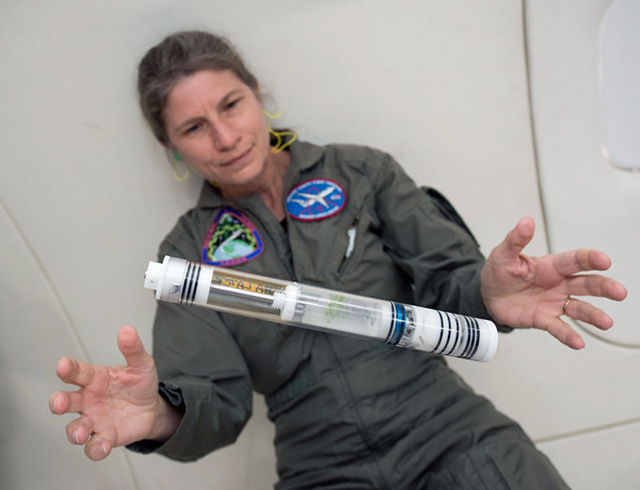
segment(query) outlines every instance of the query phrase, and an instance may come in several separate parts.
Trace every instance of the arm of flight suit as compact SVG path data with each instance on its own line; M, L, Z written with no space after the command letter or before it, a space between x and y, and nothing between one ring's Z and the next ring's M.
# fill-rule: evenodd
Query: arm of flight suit
M415 302L420 305L477 317L490 318L480 294L480 272L484 264L484 259L474 238L448 202L437 193L418 188L395 160L387 156L375 181L376 197L376 208L382 225L382 238L388 253L413 280L415 291ZM509 331L508 327L499 326L500 330Z

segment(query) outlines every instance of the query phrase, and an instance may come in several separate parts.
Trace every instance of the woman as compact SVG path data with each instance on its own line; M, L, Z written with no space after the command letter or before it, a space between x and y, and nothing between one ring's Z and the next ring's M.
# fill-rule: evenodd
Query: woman
M206 32L182 32L169 37L148 52L140 64L138 85L142 110L159 142L205 179L198 204L183 216L161 246L159 256L170 255L365 295L490 318L503 326L542 328L573 349L585 346L580 336L559 317L564 314L606 330L613 322L603 311L571 295L604 297L619 301L627 295L624 287L615 280L582 271L606 270L611 262L604 253L586 249L534 259L521 253L534 234L534 221L524 217L485 262L472 236L438 193L419 190L390 156L369 148L337 145L322 147L291 140L272 148L257 81L227 42ZM264 395L276 428L279 488L522 488L567 488L550 464L515 424L470 390L438 356L203 310L160 302L155 322L153 357L146 353L133 327L122 327L117 340L128 366L100 367L63 357L56 370L63 381L80 386L79 392L57 392L49 399L52 413L81 413L66 429L70 443L83 445L90 460L104 459L114 447L124 445L142 452L154 451L179 460L193 460L234 441L251 414L252 389Z

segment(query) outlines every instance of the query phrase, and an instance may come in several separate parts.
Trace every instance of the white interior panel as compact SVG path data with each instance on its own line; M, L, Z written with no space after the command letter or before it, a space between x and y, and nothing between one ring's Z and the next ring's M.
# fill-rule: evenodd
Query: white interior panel
M602 333L582 325L588 334L586 351L558 359L547 352L537 362L531 359L532 369L549 380L548 390L539 391L543 405L532 404L532 410L546 412L547 424L557 435L598 430L593 436L561 438L542 445L576 488L637 488L638 450L628 451L628 421L637 420L640 415L640 393L634 389L640 362L640 331L637 327L637 296L640 291L640 265L633 246L640 238L640 174L625 171L610 165L602 151L603 114L599 74L600 34L608 14L617 3L606 0L587 2L576 0L561 2L543 0L526 3L526 26L531 78L532 109L544 207L546 212L551 247L554 252L581 247L599 248L608 252L614 264L609 274L623 281L629 290L629 297L621 305L599 301L614 318L616 324L612 330ZM556 399L556 411L545 401ZM521 370L526 361L514 367Z
M640 51L640 3L636 0L616 0L611 4L604 17L600 28L599 59L601 121L604 155L611 164L619 168L640 171L640 89L640 63L637 56Z
M275 480L271 425L266 421L264 403L258 402L253 419L237 445L189 465L119 451L106 463L92 464L64 440L64 421L46 412L47 395L59 386L54 379L55 362L61 355L82 355L96 363L121 363L114 336L122 323L134 324L149 348L155 300L142 286L143 272L165 233L196 198L200 182L193 177L177 184L166 160L139 116L134 88L136 64L147 48L171 31L200 27L228 34L239 47L270 97L268 111L285 113L274 125L294 128L304 140L368 144L393 153L419 183L437 187L453 200L487 253L523 215L532 215L540 225L530 253L546 252L546 237L539 197L529 111L522 4L510 1L434 0L297 2L292 0L210 1L151 0L98 2L26 0L4 4L0 24L1 144L4 151L0 195L24 241L2 262L16 282L1 283L22 298L10 310L25 327L15 331L6 349L23 355L2 357L12 373L28 362L31 377L19 383L41 397L36 414L14 405L3 416L2 428L19 424L52 432L43 442L39 429L25 429L23 445L3 446L1 463L16 480L33 469L27 451L38 443L49 466L79 468L98 476L126 460L132 477L122 471L113 478L133 478L136 488L266 489ZM602 365L608 363L629 374L637 364L636 351L591 340L586 351L574 354L543 333L526 331L503 336L497 359L488 364L454 362L465 378L539 439L626 419L637 413L638 399L628 389L629 378L604 379ZM548 47L582 59L586 54L565 49L558 39L550 46L536 34L533 62L536 128L544 142L541 156L575 177L578 154L549 148L569 124L564 119L575 107L549 113L542 109L557 107L557 88L545 65ZM625 248L607 237L619 232L628 210L610 222L598 222L598 230L572 219L575 240L554 238L554 249L595 246L615 254ZM35 306L23 297L44 276L66 314L60 328L45 330L50 321L45 303ZM633 205L630 195L635 186L598 161L600 177ZM547 0L531 14L533 33L541 33L561 7ZM559 187L547 176L544 197L571 192L574 199L584 199L579 185ZM29 339L41 333L53 337L45 346L49 362L40 365L41 351L30 347ZM594 120L576 144L598 148L598 122ZM554 231L573 215L562 209L550 208ZM13 257L30 257L36 279L21 278L21 261ZM614 271L626 281L633 272L633 263ZM613 208L615 196L604 196L602 206ZM595 33L606 4L593 16ZM46 476L28 488L48 487ZM77 345L69 334L68 325L76 327ZM112 488L130 488L128 481L115 483ZM561 57L560 67L574 63ZM565 79L575 75L558 70ZM543 102L548 92L553 102Z
M63 427L72 417L52 423L53 415L47 410L50 393L65 386L55 377L55 367L62 351L71 356L83 356L83 350L79 344L63 308L4 207L0 206L0 235L2 239L2 252L0 256L0 322L4 337L0 345L0 450L0 488L8 490L50 488L93 488L97 489L132 488L133 476L123 453L117 453L102 465L96 465L85 458L80 458L81 450L67 443ZM73 467L73 472L60 471L61 467Z
M627 490L637 490L640 479L640 449L637 444L640 439L640 423L637 422L594 432L541 443L540 448L553 460L571 488L583 490L600 490L604 489Z
M611 274L623 281L629 288L629 299L623 303L605 306L616 322L616 327L604 335L590 328L590 332L604 339L632 347L640 347L640 331L637 327L637 298L640 293L640 264L633 245L640 240L640 174L622 170L609 164L602 152L602 131L601 94L599 82L599 42L601 29L611 4L610 0L599 0L586 3L579 0L560 2L544 0L527 3L527 22L532 78L532 101L544 203L547 214L551 247L555 251L584 247L603 249L614 259Z
M591 338L586 339L587 347L578 353L570 351L556 340L537 331L525 330L501 336L497 356L490 363L477 366L455 359L450 361L478 391L488 396L500 410L515 418L536 441L623 422L637 418L640 414L640 401L635 386L639 363L637 351L601 342Z

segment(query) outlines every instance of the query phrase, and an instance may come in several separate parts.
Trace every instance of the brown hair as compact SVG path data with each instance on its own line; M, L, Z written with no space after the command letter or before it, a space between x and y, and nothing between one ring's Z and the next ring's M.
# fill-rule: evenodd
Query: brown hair
M224 38L204 31L183 31L168 36L160 43L149 50L139 64L137 88L142 112L158 141L164 145L170 144L163 117L163 113L169 93L180 79L201 70L212 70L217 71L230 70L259 97L258 82L251 72L246 68L242 59L230 42Z

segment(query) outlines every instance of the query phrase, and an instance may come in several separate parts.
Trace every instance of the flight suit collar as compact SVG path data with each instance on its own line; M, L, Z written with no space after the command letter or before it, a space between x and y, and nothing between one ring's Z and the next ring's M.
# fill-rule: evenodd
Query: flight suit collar
M311 168L321 161L324 153L324 148L307 142L300 141L296 141L289 146L291 159L289 168L285 177L285 189L291 188L297 180L300 173ZM200 208L213 208L232 204L222 197L217 189L209 181L204 181L200 195L196 206ZM251 196L240 200L239 204L246 200L251 202L258 196Z

